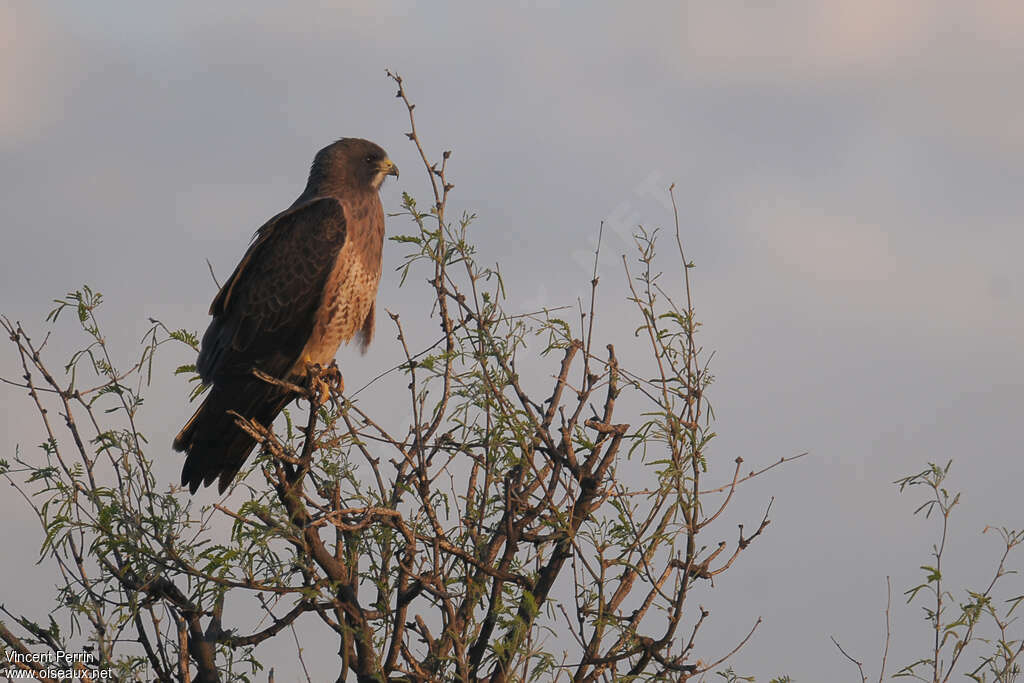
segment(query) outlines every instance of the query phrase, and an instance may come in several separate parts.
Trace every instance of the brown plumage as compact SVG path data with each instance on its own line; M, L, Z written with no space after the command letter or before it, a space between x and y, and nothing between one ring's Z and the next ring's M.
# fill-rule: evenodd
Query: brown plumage
M213 318L203 338L196 366L203 382L212 385L204 401L174 440L174 448L187 454L180 481L193 492L219 478L218 490L224 492L252 450L256 442L237 426L230 410L268 427L294 395L253 376L253 368L285 381L302 382L309 364L329 365L341 344L358 336L363 351L373 337L375 300L380 274L385 219L377 190L387 175L398 175L398 170L379 146L363 139L342 139L321 150L314 159L306 189L290 207L272 218L258 230L251 246L213 301L209 311Z

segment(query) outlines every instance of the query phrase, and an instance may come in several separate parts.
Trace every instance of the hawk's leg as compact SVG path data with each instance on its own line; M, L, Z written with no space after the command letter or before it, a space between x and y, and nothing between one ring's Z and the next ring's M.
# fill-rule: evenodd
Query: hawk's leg
M323 372L321 376L323 380L327 384L329 392L333 397L340 397L344 391L344 380L336 361L332 360L329 366Z
M319 364L307 364L307 376L310 399L315 402L317 406L323 405L329 400L336 397L340 397L344 390L344 382L336 361L332 361L330 365L324 368Z

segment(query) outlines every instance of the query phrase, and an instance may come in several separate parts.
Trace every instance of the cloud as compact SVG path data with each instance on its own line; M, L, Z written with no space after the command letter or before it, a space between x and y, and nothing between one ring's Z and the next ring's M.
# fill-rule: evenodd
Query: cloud
M966 147L984 145L990 152L1016 154L1024 148L1024 91L1012 86L1024 66L1024 4L992 0L973 2L913 0L895 3L878 0L825 3L805 1L751 3L727 0L708 3L677 3L658 12L638 12L624 5L607 23L616 50L632 56L633 63L661 78L667 91L698 87L714 90L762 88L779 97L812 91L819 97L855 98L859 106L881 126L912 126L930 134L957 140Z
M745 251L736 264L748 277L769 286L797 289L822 326L859 319L862 324L907 327L975 336L982 333L1007 336L1007 343L1024 342L1024 325L1019 316L1021 278L1016 276L1010 253L1018 253L1024 245L1011 246L1015 239L1009 225L980 226L960 226L955 219L915 215L894 202L852 208L849 203L767 181L738 199Z
M34 3L26 2L0 3L0 118L0 144L5 145L37 135L57 117L55 80L61 80L62 72L67 66L61 63L59 50L53 46L61 43L54 40L49 25Z
M985 52L970 47L1014 48L1024 23L1024 10L1019 5L992 0L970 3L909 0L897 4L880 0L866 0L854 3L783 2L757 6L737 2L693 3L679 9L674 28L681 39L675 42L677 56L717 75L732 75L739 78L779 79L813 75L833 77L847 73L870 73L939 68L953 59L969 63L983 60Z

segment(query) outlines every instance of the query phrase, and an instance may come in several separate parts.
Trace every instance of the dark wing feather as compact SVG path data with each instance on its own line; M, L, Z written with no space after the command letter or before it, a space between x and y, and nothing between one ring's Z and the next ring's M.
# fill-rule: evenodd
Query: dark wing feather
M316 314L328 276L346 239L346 222L341 204L333 198L321 198L296 207L278 215L259 230L256 239L213 301L210 312L214 317L204 337L197 364L204 383L239 375L248 375L254 367L281 378L297 360L313 329Z

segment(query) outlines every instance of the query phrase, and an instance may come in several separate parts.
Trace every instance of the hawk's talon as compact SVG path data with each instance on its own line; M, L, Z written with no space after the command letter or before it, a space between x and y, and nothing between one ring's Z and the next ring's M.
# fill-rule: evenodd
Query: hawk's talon
M340 396L344 391L344 380L336 361L332 360L331 364L324 370L322 376L332 392L336 396Z
M332 362L326 369L317 363L307 364L307 381L310 398L318 406L322 406L332 399L341 395L344 390L344 381L336 362Z

